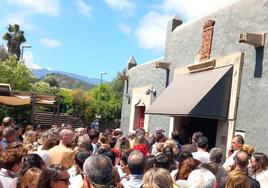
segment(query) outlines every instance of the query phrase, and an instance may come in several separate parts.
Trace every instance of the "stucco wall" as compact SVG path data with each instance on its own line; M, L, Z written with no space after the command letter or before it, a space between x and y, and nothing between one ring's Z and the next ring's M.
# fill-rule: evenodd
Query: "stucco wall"
M255 50L255 48L247 44L239 43L239 34L244 32L255 33L263 33L268 31L268 0L240 0L231 5L226 7L203 18L178 26L172 33L169 24L167 30L166 45L164 59L171 62L170 78L172 82L175 68L194 63L196 55L199 51L201 44L201 37L204 22L208 19L212 19L216 21L214 28L213 44L212 45L211 58L215 58L227 55L236 52L245 52L240 93L237 116L236 129L241 129L246 131L246 143L251 144L255 147L257 151L262 151L268 153L268 144L266 144L266 138L268 131L268 63L267 53L268 51L268 41L266 40L264 49ZM132 69L128 72L129 76L129 92L131 96L131 88L139 87L150 84L154 85L157 90L157 96L163 91L165 84L165 70L159 69L155 69L152 62L147 64L138 66ZM169 124L169 118L165 116L150 116L149 125L149 130L152 131L154 126L163 126L167 131ZM128 131L130 109L126 103L126 99L124 97L122 115L122 126L125 131Z
M239 43L239 34L244 32L255 33L263 33L268 31L268 0L252 0L242 1L244 0L236 2L232 5L201 19L191 23L177 27L172 33L168 33L165 54L165 60L172 62L171 69L193 63L201 45L202 26L207 19L212 19L216 21L214 29L214 32L211 57L214 58L227 55L234 52L245 52L244 63L237 116L236 129L241 129L246 131L246 143L251 144L256 147L256 151L264 151L268 154L268 144L265 144L268 131L268 126L266 125L268 121L268 75L267 56L268 48L266 40L264 49L255 50L255 48L247 44ZM173 79L173 71L171 71L170 79Z
M156 89L156 97L151 96L151 102L153 102L165 88L166 80L166 71L162 69L156 68L155 67L155 61L153 61L148 63L136 66L127 71L127 75L129 76L129 80L128 95L132 98L133 92L132 94L133 89L138 88L149 85ZM123 103L121 119L121 127L124 132L124 133L128 133L129 130L131 107L133 101L131 100L129 105L128 103L126 95L123 98ZM155 127L161 126L162 127L167 131L168 131L169 123L169 117L157 116L150 116L149 121L148 127L148 131L151 132L153 131ZM124 90L126 94L126 80L125 82L125 86Z

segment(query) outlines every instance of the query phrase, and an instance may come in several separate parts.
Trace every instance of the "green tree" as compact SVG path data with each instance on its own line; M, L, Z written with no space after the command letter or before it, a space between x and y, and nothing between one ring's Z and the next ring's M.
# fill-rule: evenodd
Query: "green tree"
M101 85L99 85L97 86L90 91L90 95L91 94L93 98L92 105L92 109L93 113L100 115L101 115L101 118L106 121L112 120L119 119L121 115L121 98L117 96L116 91L115 93L113 89L110 84L105 83Z
M31 89L33 81L35 80L32 73L26 66L22 61L17 61L15 57L10 55L8 59L4 61L0 61L0 83L6 83L10 84L12 89L15 90L19 90L28 91Z
M51 88L52 87L59 87L59 83L54 76L49 76L45 78L44 81L45 82L49 84Z
M54 95L58 95L60 94L60 90L62 90L58 87L51 87L48 83L44 82L37 82L33 84L31 91L39 93Z
M74 116L80 117L82 120L88 123L93 120L93 119L95 115L92 111L92 100L93 100L90 94L80 89L76 89L74 90L62 90L61 93L62 98L63 96L62 104L64 112L66 112L71 114Z
M116 78L115 77L111 83L111 87L116 97L121 101L122 99L124 87L124 80L120 79L121 77L122 76L126 74L123 72L118 72Z
M25 36L24 35L24 31L22 31L20 30L20 26L17 24L13 24L15 25L9 25L7 29L9 31L5 33L4 32L3 39L7 41L8 52L12 55L16 55L17 59L20 59L21 55L20 46L22 43L26 42Z
M16 56L10 56L10 54L6 60L0 60L0 83L6 83L10 84L12 90L17 90L28 91L32 88L32 84L34 80L32 73L25 65L22 61L17 61L15 57ZM14 107L4 105L0 105L0 119L1 119L6 116L10 116L17 120L19 120L26 114L30 115L30 106L18 106L14 108Z

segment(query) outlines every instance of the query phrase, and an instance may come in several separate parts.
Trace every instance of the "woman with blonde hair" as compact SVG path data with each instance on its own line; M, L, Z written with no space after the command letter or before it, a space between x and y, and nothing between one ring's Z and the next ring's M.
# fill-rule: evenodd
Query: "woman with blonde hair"
M170 174L168 171L168 170L161 168L150 168L145 174L143 178L144 185L142 186L145 188L164 188L162 187L169 188L173 188L173 182Z
M171 146L173 150L174 155L177 156L179 153L179 149L175 141L176 140L171 139L167 139L164 143L164 148L167 146Z
M227 179L226 183L225 188L250 188L250 185L247 177L242 171L234 170L231 172L230 172L227 178Z
M26 132L25 131L23 142L23 147L27 152L27 153L35 151L37 151L37 149L38 145L36 141L37 141L37 133L34 131L30 130Z
M42 171L40 169L36 168L30 168L30 169L26 171L26 172L23 176L21 180L20 187L21 188L37 188L37 185Z

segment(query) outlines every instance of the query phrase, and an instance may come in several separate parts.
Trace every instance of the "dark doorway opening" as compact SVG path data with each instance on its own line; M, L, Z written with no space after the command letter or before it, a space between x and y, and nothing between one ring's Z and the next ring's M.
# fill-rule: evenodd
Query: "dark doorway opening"
M200 131L204 133L204 136L206 136L208 140L208 149L215 147L216 141L217 130L218 120L216 119L205 118L189 117L183 117L182 120L182 129L181 131L183 135L185 144L190 143L191 141L192 134L195 132Z

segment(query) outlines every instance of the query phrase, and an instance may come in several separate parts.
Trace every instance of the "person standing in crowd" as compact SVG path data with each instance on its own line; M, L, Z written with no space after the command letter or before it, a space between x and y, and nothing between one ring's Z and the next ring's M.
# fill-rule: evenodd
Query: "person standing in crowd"
M194 170L190 173L188 178L187 180L188 186L189 184L191 188L215 188L216 186L216 179L215 177L209 170L205 169L198 169Z
M25 132L23 140L23 147L27 153L31 153L32 152L37 151L37 147L38 145L36 141L37 141L37 133L35 131L31 130L30 130L26 132Z
M224 180L220 183L220 187L222 188L225 187L229 188L238 187L243 187L256 188L260 188L260 183L247 175L249 160L249 156L246 152L242 151L238 151L234 157L234 170L229 173L227 177L227 179L221 179Z
M15 126L15 121L10 117L7 117L3 118L2 122L2 126L6 128L7 127L11 127Z
M131 152L128 158L128 167L131 173L130 178L130 179L123 184L124 188L140 188L143 184L143 178L144 172L146 165L146 157L139 151L135 150Z
M98 155L92 155L86 159L83 166L84 178L84 187L87 188L109 188L113 181L113 166L111 160L105 156L100 154L96 154Z
M226 170L222 167L221 163L222 161L223 153L221 148L212 148L210 151L210 162L208 164L212 166L215 170L215 175L218 183L219 182L220 182L223 177L227 176L227 174Z
M68 188L69 182L69 175L67 171L62 164L51 164L43 170L40 176L38 183L38 188Z
M11 145L12 143L16 142L17 138L16 130L14 128L10 127L6 127L5 129L4 127L3 133L3 137L4 137L1 142L2 148L2 150L6 150L7 146L7 145Z
M157 149L156 147L158 143L164 143L165 139L165 129L164 131L161 127L157 127L159 128L156 128L155 133L155 142L152 146L151 153L151 155L155 155L157 153Z
M235 135L232 140L231 144L231 148L228 151L228 157L223 165L223 166L227 172L229 172L234 163L234 157L239 150L243 147L244 141L243 137L240 135Z
M93 149L92 155L93 154L97 154L98 147L99 133L100 135L99 131L98 131L94 129L92 129L91 131L90 129L89 136L90 138L92 143Z
M75 156L74 161L77 170L77 174L76 174L72 177L70 177L70 183L69 188L83 188L83 165L85 161L90 155L90 153L88 152L82 151L84 152L77 152ZM71 176L71 175L68 170L69 175Z
M153 188L157 187L162 188L174 188L172 179L169 172L165 169L161 168L153 168L149 170L148 170L145 174L143 178L144 185L142 186L145 188Z
M21 180L21 182L19 188L38 188L37 185L42 171L40 169L36 168L30 168L30 169L26 171L26 172L23 176Z
M72 146L74 135L73 131L72 131L68 129L64 129L59 132L60 139L60 141L59 145L55 146L49 150L50 160L51 158L51 164L62 164L66 169L70 168L73 164L74 151L70 148Z
M15 149L9 149L5 151L3 151L1 152L0 159L1 168L0 173L0 181L2 185L4 185L5 188L12 188L16 187L17 183L18 172L20 171L22 158L23 158L23 154L21 150Z
M192 136L191 142L193 143L189 144L186 144L182 146L182 151L186 151L192 153L197 151L197 147L196 143L198 138L202 136L204 136L202 132L198 131L200 132L194 132Z
M169 171L170 171L171 167L170 169L171 164L170 163L170 159L165 154L161 153L155 156L155 158L154 167L159 168L163 168Z
M18 174L18 178L17 183L19 188L20 187L22 186L22 179L25 178L27 179L27 177L25 177L25 173L30 169L32 168L36 168L40 170L42 170L45 164L44 163L41 157L37 154L31 153L33 154L28 154L22 158L21 166L20 170Z
M209 161L209 153L207 151L208 143L208 139L204 136L202 136L198 138L196 142L197 147L197 151L192 153L193 157L194 158L198 160L202 163L208 163Z
M261 153L254 153L251 158L251 167L253 171L253 175L252 177L258 181L260 182L261 187L268 187L268 159L266 155L267 154Z

